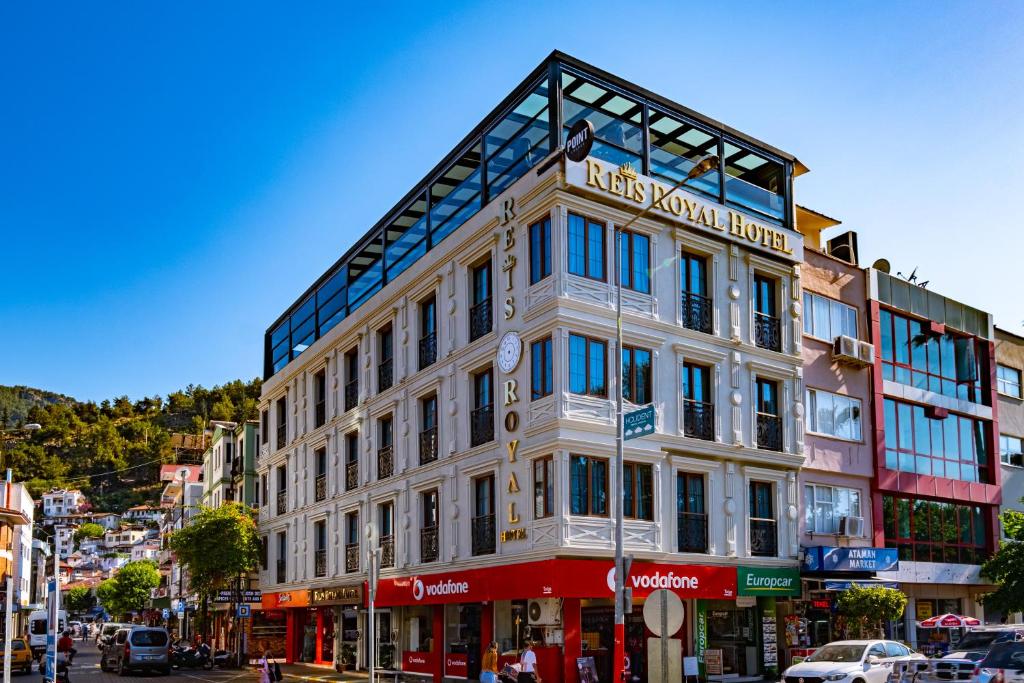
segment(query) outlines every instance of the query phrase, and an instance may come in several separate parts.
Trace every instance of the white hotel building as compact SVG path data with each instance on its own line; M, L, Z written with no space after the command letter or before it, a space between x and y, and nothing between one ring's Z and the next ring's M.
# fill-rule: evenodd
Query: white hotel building
M509 654L533 637L544 681L576 680L576 658L593 655L600 680L611 680L613 518L616 392L623 391L628 411L649 403L656 408L656 432L625 442L625 544L633 563L634 612L627 616L627 645L634 672L645 676L642 600L659 581L676 590L687 610L680 638L684 656L721 649L724 672L754 678L778 669L787 596L799 593L797 472L803 461L800 289L801 235L793 229L792 177L806 169L790 155L561 53L554 53L268 329L261 412L259 524L266 546L262 609L254 612L253 639L294 660L363 668L368 661L365 582L369 548L380 548L383 565L377 599L378 664L444 678L479 678L481 647L493 639ZM622 234L625 367L619 372L615 342L615 234L654 200L659 204ZM570 126L583 117L593 122L598 137L589 158L579 164L563 158L559 146ZM708 154L720 164L666 200L661 196Z

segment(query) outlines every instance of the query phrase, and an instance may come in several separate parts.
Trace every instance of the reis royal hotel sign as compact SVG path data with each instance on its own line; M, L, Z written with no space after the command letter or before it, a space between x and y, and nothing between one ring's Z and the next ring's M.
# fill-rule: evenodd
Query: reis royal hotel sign
M380 580L376 600L379 606L457 603L540 597L606 597L614 593L614 572L612 562L604 560L555 559L493 567ZM664 564L635 562L627 582L636 597L643 597L660 588L669 588L684 598L733 599L736 594L736 571L734 567Z
M566 182L571 186L612 199L640 211L652 207L647 216L653 219L668 219L778 257L797 262L802 260L803 238L799 233L762 222L734 209L725 207L680 188L669 194L672 186L639 174L629 163L618 166L588 156L581 162L566 161Z

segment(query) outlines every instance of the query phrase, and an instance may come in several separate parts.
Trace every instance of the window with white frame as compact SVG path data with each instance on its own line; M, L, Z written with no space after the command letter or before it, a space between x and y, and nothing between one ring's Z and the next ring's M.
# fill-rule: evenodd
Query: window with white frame
M1004 464L1016 466L1024 466L1024 445L1021 438L1002 434L1000 434L999 439L1000 460Z
M810 388L806 390L807 431L837 438L858 441L862 439L861 411L861 401L851 397Z
M805 334L831 342L836 336L844 335L857 338L857 312L856 308L832 299L810 292L804 292L803 300L804 304L803 330Z
M812 484L806 484L805 489L805 524L807 533L835 534L839 532L840 518L845 517L861 517L861 491L853 489Z
M1021 381L1021 373L1019 369L997 364L997 391L1002 394L1018 398L1022 398Z

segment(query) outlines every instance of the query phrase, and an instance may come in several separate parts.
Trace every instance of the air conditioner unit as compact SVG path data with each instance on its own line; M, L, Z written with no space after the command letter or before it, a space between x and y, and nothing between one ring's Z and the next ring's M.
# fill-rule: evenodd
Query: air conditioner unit
M528 624L532 626L555 625L561 623L561 609L560 600L553 598L540 598L542 599L531 600L528 605Z
M863 517L844 516L839 519L839 535L850 537L863 537L864 521Z
M875 358L875 347L871 342L863 341L858 341L857 354L860 361L866 365L873 365Z
M866 362L860 358L860 342L856 338L844 335L840 335L833 340L832 359L839 362L858 366L862 365Z

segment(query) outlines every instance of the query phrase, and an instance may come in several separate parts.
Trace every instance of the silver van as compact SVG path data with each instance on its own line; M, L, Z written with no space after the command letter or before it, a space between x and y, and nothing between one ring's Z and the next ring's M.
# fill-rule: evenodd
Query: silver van
M170 673L169 649L170 639L166 629L157 627L133 626L118 630L101 655L100 666L103 671L113 670L122 676L133 670L153 670L165 675Z

